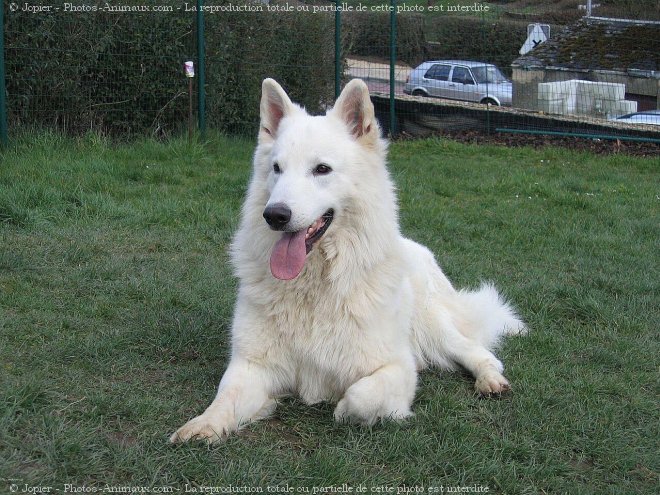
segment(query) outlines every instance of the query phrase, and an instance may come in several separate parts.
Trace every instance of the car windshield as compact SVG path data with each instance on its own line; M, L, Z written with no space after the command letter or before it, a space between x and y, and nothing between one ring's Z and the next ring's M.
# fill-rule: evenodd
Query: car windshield
M508 81L505 76L501 73L497 67L493 66L482 66L480 67L473 67L472 72L478 84L486 84L484 83L494 84L503 83Z

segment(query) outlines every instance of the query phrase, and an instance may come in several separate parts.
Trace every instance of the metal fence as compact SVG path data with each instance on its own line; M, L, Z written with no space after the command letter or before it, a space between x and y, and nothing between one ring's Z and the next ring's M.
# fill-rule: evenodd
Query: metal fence
M53 128L73 135L91 131L122 137L149 135L160 137L209 128L231 133L253 133L258 123L259 85L264 77L276 77L310 112L323 112L349 78L360 77L367 82L381 122L387 133L419 135L461 131L563 134L660 141L660 2L602 1L592 6L591 17L574 2L567 1L564 10L550 8L557 2L538 2L534 10L525 2L471 2L459 0L373 0L349 1L253 0L109 2L94 0L79 4L41 1L45 3L3 2L0 60L0 135L3 141L26 128ZM183 69L185 61L194 61L194 79L188 79Z

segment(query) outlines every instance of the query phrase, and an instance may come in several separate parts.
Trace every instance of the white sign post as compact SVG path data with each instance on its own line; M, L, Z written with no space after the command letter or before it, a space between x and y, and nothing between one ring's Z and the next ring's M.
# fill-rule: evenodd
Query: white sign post
M550 36L550 26L547 24L538 24L528 24L528 37L519 52L522 55L524 55L533 49L540 44L546 41Z

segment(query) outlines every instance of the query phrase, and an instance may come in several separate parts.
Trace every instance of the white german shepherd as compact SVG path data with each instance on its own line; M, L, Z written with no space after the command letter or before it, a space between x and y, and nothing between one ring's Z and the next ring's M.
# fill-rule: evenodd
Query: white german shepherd
M474 292L455 290L426 248L401 236L395 191L386 166L387 143L382 138L365 82L352 79L326 116L311 116L291 101L276 81L267 78L262 84L261 121L251 181L242 212L242 220L231 249L233 265L240 280L232 331L232 356L214 401L204 413L188 422L171 436L172 443L200 438L212 442L275 411L277 397L296 394L309 404L325 401L337 402L334 419L370 425L380 419L402 419L410 416L419 371L430 365L452 370L461 365L476 377L476 390L483 394L498 394L509 389L502 364L491 351L503 334L524 332L524 324L489 284Z

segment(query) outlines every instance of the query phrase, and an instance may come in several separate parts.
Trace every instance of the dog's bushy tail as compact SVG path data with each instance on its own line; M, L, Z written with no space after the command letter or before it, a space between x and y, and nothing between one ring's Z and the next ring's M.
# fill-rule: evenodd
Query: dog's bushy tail
M494 349L502 337L508 335L521 335L527 333L527 328L515 311L502 297L491 283L484 283L478 290L462 290L458 291L459 304L462 310L462 319L461 332L480 343L488 349Z

